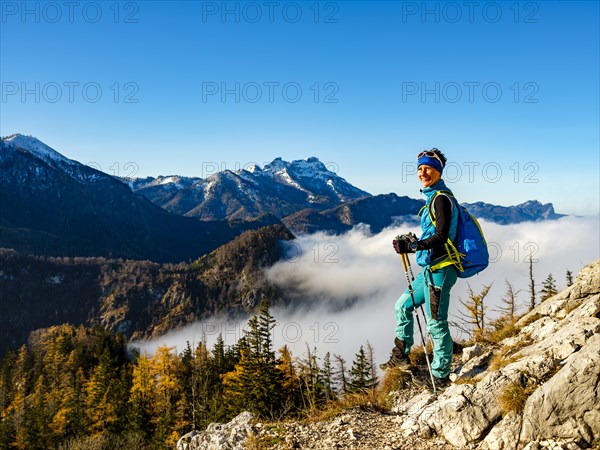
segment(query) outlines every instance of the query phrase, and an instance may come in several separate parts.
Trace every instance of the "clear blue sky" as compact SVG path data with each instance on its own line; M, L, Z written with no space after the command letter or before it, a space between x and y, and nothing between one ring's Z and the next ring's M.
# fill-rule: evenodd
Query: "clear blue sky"
M599 2L470 2L191 2L83 2L70 6L60 2L1 2L0 26L1 134L21 133L34 135L66 156L123 175L129 174L127 162L136 162L139 176L177 174L193 176L208 175L216 163L232 169L252 162L263 163L280 156L287 160L317 156L350 182L374 194L392 192L417 198L419 185L412 172L417 152L435 145L444 151L453 165L445 173L459 199L510 205L533 199L553 203L559 213L599 214L599 102Z

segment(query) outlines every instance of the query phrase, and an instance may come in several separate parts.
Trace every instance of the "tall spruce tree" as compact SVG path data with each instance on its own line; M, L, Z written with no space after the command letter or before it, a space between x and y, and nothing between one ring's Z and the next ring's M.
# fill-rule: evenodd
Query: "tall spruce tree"
M361 345L350 370L349 392L357 392L366 391L375 388L377 385L377 379L372 378L373 369L372 365L362 345Z
M329 352L327 352L324 357L322 367L320 371L323 385L325 401L330 401L335 399L336 397L334 385L334 375L333 368L331 362L331 357Z
M224 375L223 380L225 387L225 400L231 404L231 413L235 414L243 409L247 409L260 417L273 419L279 416L283 403L282 387L283 383L283 373L279 370L273 349L271 335L275 322L269 311L269 302L263 302L259 315L250 319L248 323L249 329L245 335L247 346L240 349L241 359L233 371Z

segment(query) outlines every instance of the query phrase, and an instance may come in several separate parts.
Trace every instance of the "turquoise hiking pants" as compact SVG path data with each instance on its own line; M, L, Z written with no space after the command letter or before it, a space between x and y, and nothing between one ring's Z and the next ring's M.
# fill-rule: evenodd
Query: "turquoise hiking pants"
M416 307L425 304L426 323L434 344L434 354L432 364L433 375L439 378L444 378L449 375L451 367L453 346L453 342L450 334L448 322L448 313L450 298L450 289L457 281L457 271L454 266L447 266L433 272L426 266L412 283L414 299L414 305L408 288L398 300L395 307L396 319L396 336L405 343L405 351L407 355L414 342L414 325L413 312Z

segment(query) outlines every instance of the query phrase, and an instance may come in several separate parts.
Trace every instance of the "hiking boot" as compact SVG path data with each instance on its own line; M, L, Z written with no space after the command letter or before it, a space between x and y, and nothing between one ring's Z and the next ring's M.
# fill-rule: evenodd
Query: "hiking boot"
M443 378L439 378L435 376L434 375L434 379L436 387L437 388L444 388L450 386L451 382L449 376L447 376Z
M418 386L423 387L428 389L432 389L431 378L428 372L421 372L413 374L413 382ZM436 388L437 389L443 389L451 385L451 380L450 382L449 376L443 378L439 378L435 376L433 376Z
M404 354L405 348L404 342L396 337L395 340L395 347L392 349L390 359L386 362L379 365L380 369L384 370L395 367L404 369L408 369L411 365L408 356Z
M462 355L463 350L464 346L462 344L455 341L453 341L453 349L452 353L455 355Z

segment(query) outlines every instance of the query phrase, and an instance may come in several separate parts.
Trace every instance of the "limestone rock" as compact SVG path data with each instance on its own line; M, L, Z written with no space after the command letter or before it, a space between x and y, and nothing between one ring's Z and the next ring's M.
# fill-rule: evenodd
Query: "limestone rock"
M493 354L492 351L483 351L485 352L471 359L467 360L467 362L458 368L458 372L455 374L453 374L457 376L450 378L456 378L452 381L455 381L461 378L474 377L486 370L489 364L491 358Z
M466 363L473 358L482 355L485 351L485 347L479 344L475 344L474 346L464 348L462 354L462 363Z
M600 434L600 393L597 388L600 383L600 335L596 333L581 350L567 359L561 370L546 383L534 392L526 403L524 413L525 418L521 438L524 442L553 437L572 441L579 445L588 446L595 444Z
M420 433L429 428L454 446L464 447L476 445L485 450L523 448L531 442L530 448L585 448L596 443L600 436L600 394L597 390L600 377L600 260L583 269L573 286L539 305L522 321L520 334L503 342L504 346L515 346L516 351L511 353L506 365L492 372L486 368L492 354L469 348L464 355L465 364L454 372L459 377L480 373L481 380L475 384L452 385L437 398L427 401L421 396L397 405L394 410L404 416L401 428L407 436ZM511 385L533 388L533 393L525 402L524 412L503 412L498 401L499 396Z
M478 448L481 450L513 450L515 447L515 443L519 442L519 435L522 424L522 416L514 412L510 412L497 424L491 430Z
M205 432L201 432L193 431L180 438L177 444L177 450L243 450L245 447L245 440L252 431L252 422L255 418L251 413L246 411L241 413L230 422L226 424L213 423L208 426Z

